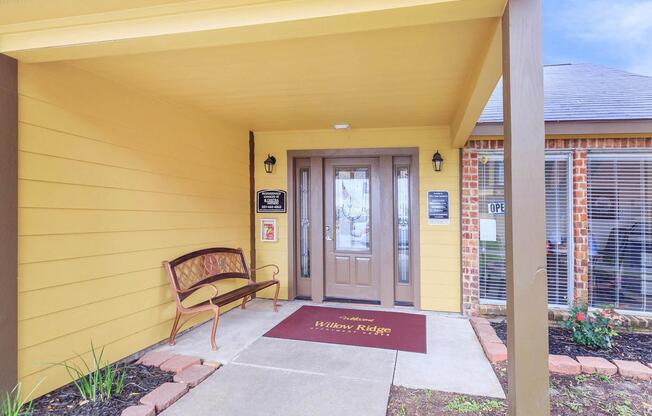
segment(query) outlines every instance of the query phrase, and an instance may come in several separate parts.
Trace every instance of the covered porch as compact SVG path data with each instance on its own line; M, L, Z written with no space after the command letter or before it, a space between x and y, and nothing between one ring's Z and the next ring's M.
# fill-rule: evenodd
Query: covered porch
M502 72L505 88L507 242L510 375L509 396L513 414L547 414L546 290L543 197L543 135L540 21L540 2L523 0L319 1L199 1L141 0L75 3L63 9L41 1L38 8L10 2L0 20L0 90L3 99L0 120L3 170L2 226L7 236L0 261L4 274L0 319L4 356L0 371L0 389L6 390L18 380L30 386L42 381L40 395L68 382L64 369L52 364L89 354L89 339L105 348L112 362L146 349L168 336L175 307L160 263L204 247L242 247L252 266L273 263L281 268L281 299L310 298L314 302L351 299L391 308L407 304L415 313L462 312L461 251L478 249L461 245L461 207L460 174L465 168L459 155ZM399 282L394 237L400 218L364 213L349 222L367 221L363 255L337 256L329 245L336 225L328 223L329 166L337 166L336 156L345 159L343 167L359 173L365 165L373 195L368 208L377 213L397 212L395 200L383 197L400 185L391 181L398 168L408 166L410 178L409 280ZM300 166L310 167L311 203L323 207L309 220L310 274L303 277L296 181ZM268 189L288 190L288 213L256 213L256 191ZM429 214L429 193L446 193L446 220L437 222ZM340 292L330 290L363 266L369 267L358 275L372 288L349 287ZM402 365L395 353L393 377L418 378L419 366ZM221 338L222 352L248 352L240 341ZM261 220L275 220L275 239L263 242ZM433 169L433 154L438 152L445 162L441 171ZM458 317L441 319L452 327L469 324ZM269 174L262 166L270 155L278 161ZM222 282L219 290L232 290L238 282ZM447 383L446 379L433 374L433 383ZM466 328L450 332L464 338ZM385 353L388 373L392 359Z
M264 337L265 333L304 305L318 305L308 301L291 301L282 303L278 314L271 313L271 300L257 299L248 304L246 310L234 309L224 314L220 329L218 351L212 352L206 347L210 331L208 323L192 329L179 337L175 346L163 345L152 350L197 357L209 362L220 362L223 367L163 413L167 415L210 415L218 408L225 414L264 414L268 412L285 415L328 415L337 414L386 415L391 386L397 386L501 399L505 396L493 369L487 360L468 320L458 315L423 311L418 313L427 316L427 354L336 344L319 343ZM327 303L320 306L349 309L352 313L360 309L379 309L375 306L365 306L336 303ZM264 395L264 400L250 400L251 392L259 392ZM415 312L408 308L379 308L386 311Z

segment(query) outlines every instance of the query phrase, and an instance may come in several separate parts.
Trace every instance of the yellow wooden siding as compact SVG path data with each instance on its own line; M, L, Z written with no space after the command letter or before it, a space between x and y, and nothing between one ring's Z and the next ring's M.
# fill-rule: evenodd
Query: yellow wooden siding
M419 147L420 249L421 309L460 312L460 231L459 214L460 210L459 189L459 149L451 148L449 130L445 127L416 127L410 128L331 130L316 130L281 132L256 132L256 168L256 189L287 189L287 150L401 147ZM287 299L288 241L288 214L257 214L257 237L260 232L260 218L277 218L279 229L279 242L257 242L257 264L276 263L281 266L281 296ZM448 190L450 199L450 225L427 225L427 194L428 190ZM443 171L438 173L433 172L431 158L436 149L445 158ZM261 166L268 153L276 156L277 161L273 174L266 174ZM263 295L270 296L272 292L268 291Z
M28 389L45 377L39 395L70 381L64 370L54 364L89 352L91 339L97 346L106 346L106 357L113 362L167 338L175 308L160 261L206 246L242 246L249 255L248 137L246 129L224 124L191 108L184 108L132 90L64 64L19 65L19 377ZM225 281L224 289L239 283Z

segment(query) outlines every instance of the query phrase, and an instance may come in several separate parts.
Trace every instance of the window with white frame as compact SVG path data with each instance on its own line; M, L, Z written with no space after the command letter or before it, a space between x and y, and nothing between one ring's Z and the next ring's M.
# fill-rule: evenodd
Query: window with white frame
M572 234L572 180L571 157L569 152L560 153L546 153L545 166L545 186L546 220L548 288L548 302L552 305L568 305L571 298L572 288L573 243ZM504 162L502 153L496 152L480 153L478 159L480 241L479 246L479 282L480 300L487 303L502 302L506 299L505 248Z
M589 303L593 306L611 305L619 309L643 312L652 311L652 176L652 153L614 153L593 152L588 155L588 202L589 236Z

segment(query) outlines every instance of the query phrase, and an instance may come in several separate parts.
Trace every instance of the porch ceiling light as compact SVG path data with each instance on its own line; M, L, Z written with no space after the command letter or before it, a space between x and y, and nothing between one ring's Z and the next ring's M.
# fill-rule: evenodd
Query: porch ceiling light
M443 164L444 159L441 155L438 150L437 150L435 154L433 156L432 161L433 167L435 172L440 172Z
M349 129L350 128L350 124L346 123L337 123L333 125L333 128L339 130L345 129Z
M276 158L268 153L268 156L264 162L265 170L266 173L272 173L273 171L274 166L276 162Z

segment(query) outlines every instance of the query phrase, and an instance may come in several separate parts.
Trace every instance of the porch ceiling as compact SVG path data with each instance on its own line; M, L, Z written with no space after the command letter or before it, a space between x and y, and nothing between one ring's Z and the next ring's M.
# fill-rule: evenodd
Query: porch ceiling
M459 147L466 141L500 74L500 19L506 0L294 0L290 1L246 0L215 1L211 0L110 0L81 2L65 0L62 8L47 7L49 1L33 0L30 7L24 7L24 2L11 0L0 5L0 51L25 62L65 61L82 69L139 89L204 110L221 118L254 130L326 129L338 122L346 122L357 128L432 125L450 125L452 143Z

